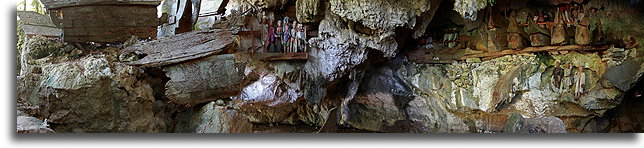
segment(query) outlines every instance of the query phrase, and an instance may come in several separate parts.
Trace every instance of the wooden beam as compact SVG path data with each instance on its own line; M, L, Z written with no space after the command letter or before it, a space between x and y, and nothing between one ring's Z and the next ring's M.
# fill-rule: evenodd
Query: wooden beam
M552 46L534 47L530 47L520 50L506 50L494 52L489 52L477 54L466 55L458 59L460 60L464 60L470 58L477 58L490 59L500 57L507 55L523 54L527 53L542 52L563 51L601 51L606 50L610 47L606 46L596 47L590 46L568 45L564 46Z
M257 58L263 61L274 61L293 60L307 60L308 58L308 54L306 53L265 53L261 54L257 54Z

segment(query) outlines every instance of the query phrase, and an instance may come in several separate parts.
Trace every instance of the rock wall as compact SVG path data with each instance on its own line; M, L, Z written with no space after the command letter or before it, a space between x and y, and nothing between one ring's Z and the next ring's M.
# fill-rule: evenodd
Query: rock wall
M410 102L407 110L410 114L410 119L422 123L423 128L432 127L436 128L438 122L439 128L454 129L460 129L463 133L466 122L461 120L472 119L471 111L479 111L496 114L506 114L510 112L518 112L523 118L539 118L558 117L565 121L570 131L581 130L585 127L577 127L583 124L581 120L587 117L602 116L606 110L616 107L622 98L620 89L612 85L598 72L601 65L582 70L586 77L586 82L583 86L585 90L577 102L574 98L573 86L569 85L561 89L553 86L552 72L555 67L550 63L554 60L594 63L601 59L595 54L590 54L569 53L569 54L552 56L546 55L519 55L507 56L480 63L462 63L447 65L425 65L411 64L411 70L405 72L411 74L405 77L416 90L417 97ZM439 122L434 120L452 118L460 114L460 120ZM436 110L442 108L442 114L448 118L435 118ZM638 73L633 76L638 77L642 76L642 71L639 67ZM582 60L578 57L588 57ZM622 75L627 78L632 75Z
M260 61L242 52L213 55L172 64L142 68L125 64L117 58L122 47L83 43L84 49L54 40L37 37L24 43L26 51L20 63L25 63L17 80L18 132L176 132L199 133L304 132L406 132L429 133L556 133L579 132L636 131L637 122L626 122L632 119L623 116L613 119L612 114L625 114L638 111L618 110L627 95L641 79L644 69L642 57L644 48L626 40L604 52L553 52L527 53L498 57L493 59L456 61L450 64L419 64L408 60L406 53L416 46L415 40L426 33L439 6L452 1L408 0L327 0L230 0L227 11L253 9L260 11L282 11L295 4L298 21L317 27L317 36L308 40L308 59L304 61ZM606 26L620 28L608 36L615 38L625 38L644 43L640 30L629 28L624 25L642 26L643 22L611 17L621 7L610 5L600 21ZM477 11L494 2L458 0L454 3L457 11L468 19L476 19ZM454 13L440 19L458 16L449 21L471 22ZM147 56L135 53L127 55L129 62ZM562 71L567 74L559 82L554 75ZM640 18L638 12L628 18ZM630 128L620 123L633 123ZM611 32L607 27L603 27L604 32ZM582 78L585 83L576 85Z
M27 46L30 58L26 59L30 70L18 77L17 95L19 104L18 109L33 118L41 120L56 132L162 132L167 132L171 123L167 119L167 115L154 97L152 88L143 69L116 62L116 54L108 54L116 48L106 48L95 55L78 55L73 52L67 52L61 48L69 48L65 44L55 40L36 37L30 40ZM48 54L37 53L35 53L44 47L52 49Z

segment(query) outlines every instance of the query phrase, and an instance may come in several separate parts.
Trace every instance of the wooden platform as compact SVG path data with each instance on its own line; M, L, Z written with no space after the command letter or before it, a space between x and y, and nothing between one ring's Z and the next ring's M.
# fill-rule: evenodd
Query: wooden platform
M260 53L262 54L257 54L256 53L255 58L263 61L284 61L303 60L307 60L308 58L308 54L306 53Z

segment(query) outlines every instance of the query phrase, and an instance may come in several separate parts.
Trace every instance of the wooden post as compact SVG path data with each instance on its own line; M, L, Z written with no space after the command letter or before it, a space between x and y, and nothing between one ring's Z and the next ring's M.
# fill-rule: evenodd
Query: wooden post
M251 56L254 56L254 52L255 50L254 45L254 41L256 38L254 36L253 24L252 19L249 19L250 21L251 41Z

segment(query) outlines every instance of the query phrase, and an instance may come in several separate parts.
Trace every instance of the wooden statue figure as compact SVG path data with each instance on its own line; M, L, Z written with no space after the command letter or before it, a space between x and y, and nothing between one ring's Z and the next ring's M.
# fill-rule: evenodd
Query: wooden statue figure
M563 83L560 87L560 90L563 90L567 92L570 91L570 87L572 84L572 69L571 64L570 62L566 62L564 65L563 74Z
M303 52L304 44L306 42L304 37L303 26L301 23L299 25L298 23L297 30L297 36L296 40L299 40L297 41L298 45L297 52Z
M268 34L268 27L269 29L268 17L264 16L263 16L261 20L261 27L262 35L260 37L262 41L261 43L264 51L267 51L268 49L269 44L268 39L269 41Z
M571 15L573 14L570 12L571 8L571 5L570 4L566 4L565 6L566 7L562 6L564 9L564 13L563 14L564 18L564 22L572 22L573 20ZM571 24L565 23L569 26Z
M285 53L289 51L290 51L290 40L291 34L290 27L288 23L289 21L289 17L285 17L283 23L283 41L282 39L284 49L283 50L284 54Z
M268 49L270 52L274 52L276 47L275 46L275 28L273 26L273 19L269 19L268 24L268 28L267 41Z
M282 21L280 20L278 20L276 29L275 34L275 42L276 46L275 51L279 52L283 51L283 40L282 42L283 32Z
M559 88L561 88L561 84L563 76L564 76L564 72L563 68L561 68L559 59L555 63L551 79L551 83L553 86L553 88L558 88L557 92L558 91L559 92L563 91Z
M302 38L302 52L307 52L308 45L307 36L307 31L306 26L304 26L302 25L301 29L301 33L300 31Z
M297 30L297 22L295 19L292 24L291 31L291 36L290 40L291 48L290 52L296 52L296 51L298 47L297 48L298 41L296 40Z
M583 95L584 91L585 80L586 78L585 74L583 73L585 66L586 65L580 65L577 67L578 69L574 77L575 79L574 101L578 101L581 96Z

